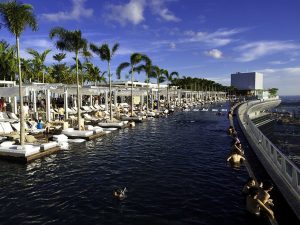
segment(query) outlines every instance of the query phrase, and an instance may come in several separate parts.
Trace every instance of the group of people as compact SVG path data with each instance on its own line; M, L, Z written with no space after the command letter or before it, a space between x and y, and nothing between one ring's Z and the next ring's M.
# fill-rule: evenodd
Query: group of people
M263 183L264 182L257 182L254 178L250 177L244 186L242 192L246 199L246 209L252 214L258 216L262 215L266 215L274 220L274 211L270 208L274 206L274 205L269 193L273 188L273 184L267 181ZM230 126L227 131L232 138L232 146L229 157L227 158L227 162L230 162L233 167L239 167L242 162L246 160L242 146L242 145L237 135L237 133L233 126ZM230 111L228 115L228 119L232 120L232 111Z
M272 209L270 208L274 206L273 199L272 200L269 192L273 189L273 185L271 182L267 181L263 183L264 182L257 182L254 178L250 177L247 182L244 186L242 192L245 195L246 199L246 207L248 211L254 215L258 216L265 215L273 219L274 219L274 213Z
M234 167L239 167L242 162L246 160L244 156L244 151L241 144L239 139L235 130L231 125L228 129L228 133L232 138L232 146L229 157L227 158L227 162L232 163L230 164Z

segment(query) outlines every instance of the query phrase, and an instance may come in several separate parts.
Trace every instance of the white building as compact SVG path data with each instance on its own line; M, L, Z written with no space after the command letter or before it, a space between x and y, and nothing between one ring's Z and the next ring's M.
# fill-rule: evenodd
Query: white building
M254 91L263 90L263 74L261 73L253 72L243 73L237 72L239 73L231 74L231 86L233 86L239 90L243 90Z

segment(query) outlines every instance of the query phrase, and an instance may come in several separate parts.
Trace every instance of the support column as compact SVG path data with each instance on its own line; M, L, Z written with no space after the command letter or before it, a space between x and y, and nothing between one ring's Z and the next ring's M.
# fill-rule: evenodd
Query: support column
M154 96L153 89L151 89L151 110L155 109L154 108Z
M51 105L50 98L50 94L51 94L48 88L46 91L46 119L47 121L51 121L50 108L50 103Z
M179 94L179 106L181 106L182 102L182 91L180 89Z
M68 92L66 87L64 90L64 104L65 118L67 121L68 117Z
M144 101L144 95L143 94L139 97L141 97L141 111L143 111Z
M35 119L38 119L37 104L37 100L36 91L33 91L33 111Z
M90 95L90 106L94 105L93 104L93 95Z
M12 106L12 112L16 114L18 113L17 104L17 97L15 96L13 97Z
M109 112L108 111L108 91L105 91L105 111Z
M116 109L117 106L117 90L115 90L114 93L114 103Z

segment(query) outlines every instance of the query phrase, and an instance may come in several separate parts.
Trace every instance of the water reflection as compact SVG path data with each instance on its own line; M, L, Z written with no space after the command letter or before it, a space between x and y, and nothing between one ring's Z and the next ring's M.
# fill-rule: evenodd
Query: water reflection
M244 166L240 167L238 171L233 170L224 163L228 154L227 150L231 140L225 133L228 123L225 117L216 116L213 112L181 112L165 118L157 119L141 124L132 129L125 129L111 134L97 140L84 143L72 143L70 149L26 165L9 164L1 163L0 168L0 184L2 188L0 195L1 224L26 224L30 223L43 224L193 224L253 224L243 209L244 203L240 191L248 176ZM119 187L127 187L128 191L126 200L120 202L113 198L112 191Z

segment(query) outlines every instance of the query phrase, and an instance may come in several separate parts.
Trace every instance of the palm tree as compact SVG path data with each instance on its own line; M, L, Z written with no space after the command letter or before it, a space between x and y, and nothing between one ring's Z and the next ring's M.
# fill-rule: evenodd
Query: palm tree
M29 82L31 81L33 73L33 69L32 62L29 60L27 60L23 58L21 58L21 67L23 79L24 84L26 81Z
M100 67L95 66L91 63L87 63L85 67L88 77L89 81L94 82L95 87L97 84L97 82L106 82L106 80L104 76L105 76L106 72L107 71L101 72L99 68Z
M112 87L111 79L112 75L110 71L111 71L110 66L111 60L114 55L118 49L119 47L119 43L117 43L113 45L112 49L110 49L108 44L104 44L98 47L94 44L92 44L90 45L90 49L101 58L102 61L107 61L108 65L108 69L109 87L109 92L110 114L110 121L112 121L113 114L112 113L112 95L111 91Z
M0 14L2 18L2 24L4 24L10 32L14 35L16 39L17 53L18 66L19 82L19 86L20 108L20 144L24 146L25 138L25 134L24 117L23 106L22 83L21 65L20 56L20 47L19 40L21 35L27 26L31 28L33 31L37 30L37 24L35 16L33 13L33 8L30 4L26 4L18 3L14 0L15 1L11 1L4 3L0 3Z
M34 63L35 71L33 72L37 73L38 79L39 81L39 76L41 72L42 74L42 81L44 84L45 80L45 73L46 67L44 63L47 56L51 51L50 49L47 49L41 53L38 52L38 51L31 49L27 49L27 52L35 58L32 59L33 65Z
M152 72L153 67L152 66L152 62L150 58L145 55L143 55L145 61L146 61L145 65L141 65L137 67L136 66L136 70L139 74L142 70L143 71L146 73L146 78L147 88L146 93L147 91L147 96L146 101L147 101L146 105L147 109L146 109L148 113L149 109L149 83L150 79L149 78Z
M170 82L172 82L173 81L175 76L177 77L179 76L178 72L174 71L169 74L169 73L166 69L165 71L165 76L167 80L167 99L168 109L169 107L169 90Z
M133 108L134 104L133 99L133 79L134 71L136 71L137 67L136 67L142 60L146 61L145 57L143 54L137 53L133 53L130 58L130 62L125 62L120 64L117 69L116 72L118 79L120 79L121 75L121 71L126 68L129 67L131 68L129 73L131 74L131 116L133 116Z
M84 73L84 69L86 65L85 61L84 63L80 62L82 61L78 59L78 69L79 77L81 77L81 85L83 86L84 84L85 78L86 80L85 76L86 74ZM74 56L73 58L75 62L75 65L73 65L71 66L71 70L75 70L76 73L76 58Z
M165 80L165 76L167 72L166 70L162 69L161 69L157 66L153 66L153 70L151 76L152 77L156 78L157 80L158 91L157 92L158 97L157 106L157 110L160 111L160 83L164 82Z
M82 39L82 34L80 30L69 31L61 27L56 27L51 30L49 35L51 40L55 37L59 38L58 39L56 43L56 47L61 50L64 51L75 52L76 69L77 91L77 97L78 127L79 131L81 129L80 124L81 117L80 110L80 105L81 107L80 100L79 82L78 67L78 56L80 52L85 52L87 48L87 40L83 38Z
M53 56L53 59L57 61L57 63L53 64L51 70L50 68L50 73L54 81L58 83L74 83L76 82L76 78L75 80L71 79L74 77L70 77L70 68L65 64L67 63L61 63L63 59L64 60L66 56L66 54L64 53L58 53Z
M16 52L15 46L9 46L9 45L6 41L2 40L4 41L0 41L0 69L1 73L0 75L2 80L11 80L16 77L15 76L17 68L15 56L15 52Z

